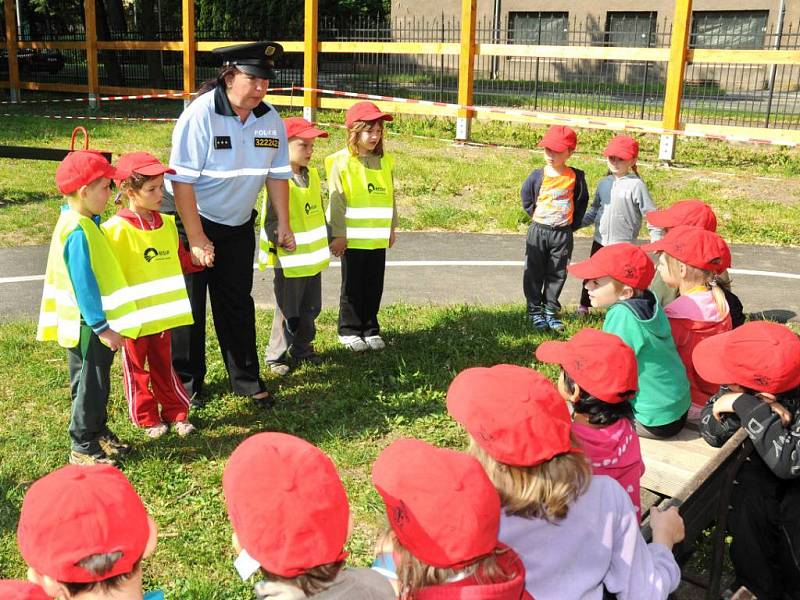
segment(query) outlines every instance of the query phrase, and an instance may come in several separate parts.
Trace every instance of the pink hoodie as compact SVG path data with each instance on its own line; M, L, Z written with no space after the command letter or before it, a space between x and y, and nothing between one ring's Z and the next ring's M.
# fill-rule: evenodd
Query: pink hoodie
M639 439L629 419L622 418L611 425L604 427L595 427L573 421L572 428L592 466L592 472L596 475L607 475L616 480L629 495L637 512L637 517L641 518L640 479L645 470L641 456Z
M711 291L701 291L679 297L664 308L665 312L669 320L675 345L684 365L690 385L692 403L697 407L703 408L710 397L718 391L719 387L704 380L695 371L692 360L692 354L695 347L699 342L711 336L732 330L732 323L728 308L722 316L715 302Z

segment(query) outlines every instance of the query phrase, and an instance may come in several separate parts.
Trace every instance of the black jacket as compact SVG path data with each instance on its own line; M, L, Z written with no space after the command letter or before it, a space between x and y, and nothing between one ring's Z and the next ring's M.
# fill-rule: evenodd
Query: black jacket
M584 172L574 167L570 167L575 173L576 177L575 186L573 194L573 214L570 229L574 232L581 227L581 223L588 206L589 194ZM544 175L543 168L539 168L530 173L524 182L521 189L521 200L523 209L532 217L533 215Z

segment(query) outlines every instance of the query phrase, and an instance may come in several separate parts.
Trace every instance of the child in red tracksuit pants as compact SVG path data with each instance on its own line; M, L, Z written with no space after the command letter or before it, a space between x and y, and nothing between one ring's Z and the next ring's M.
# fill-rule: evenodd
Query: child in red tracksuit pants
M196 430L188 420L190 399L172 366L171 345L171 328L193 323L192 315L182 272L202 270L192 264L190 253L180 244L174 217L160 214L164 173L174 172L149 153L140 152L123 155L118 162L118 185L121 194L129 199L130 209L123 208L102 226L121 265L128 284L136 291L137 314L141 317L143 324L138 338L125 340L122 355L124 386L131 419L137 426L145 428L148 437L157 438L167 433L170 422L179 435L185 436Z

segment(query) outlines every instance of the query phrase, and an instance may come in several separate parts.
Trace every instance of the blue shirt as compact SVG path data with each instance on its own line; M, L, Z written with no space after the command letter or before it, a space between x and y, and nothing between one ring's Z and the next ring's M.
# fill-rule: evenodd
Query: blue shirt
M241 225L249 221L255 204L267 178L288 180L292 176L284 125L275 108L263 102L253 109L244 123L233 110L222 86L197 97L180 116L173 131L170 165L177 173L173 175L167 174L169 192L173 192L170 181L193 184L199 215L216 223L232 226Z
M88 244L84 231L79 226L67 237L64 248L63 258L69 274L81 316L86 323L91 327L95 334L99 334L109 328L105 313L103 309L101 296L98 284L92 269ZM100 217L95 214L91 219L99 227Z
M159 590L147 592L143 595L143 600L166 600L163 592Z

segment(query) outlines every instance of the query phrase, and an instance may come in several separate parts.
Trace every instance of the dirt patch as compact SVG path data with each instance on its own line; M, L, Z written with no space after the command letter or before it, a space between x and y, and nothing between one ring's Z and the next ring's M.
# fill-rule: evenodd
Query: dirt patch
M697 169L680 170L686 177L685 181L696 181L712 185L718 189L719 194L733 198L775 202L788 205L800 204L800 179L749 175L745 173L730 173L718 171Z

